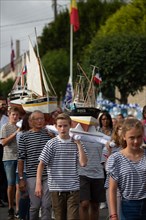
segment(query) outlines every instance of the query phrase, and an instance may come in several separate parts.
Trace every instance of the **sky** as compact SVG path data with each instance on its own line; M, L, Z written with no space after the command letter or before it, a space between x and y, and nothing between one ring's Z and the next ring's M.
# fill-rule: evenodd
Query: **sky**
M20 54L21 54L25 53L28 49L28 42L29 36L34 45L36 41L35 34L35 27L37 31L37 36L41 35L43 27L49 23L54 20L54 14L52 6L52 0L0 0L0 68L1 68L10 63L11 43L11 38L13 41L13 47L15 51L16 44L16 40L20 40ZM65 9L66 7L69 8L69 4L70 0L57 0L57 6L58 12L61 10Z

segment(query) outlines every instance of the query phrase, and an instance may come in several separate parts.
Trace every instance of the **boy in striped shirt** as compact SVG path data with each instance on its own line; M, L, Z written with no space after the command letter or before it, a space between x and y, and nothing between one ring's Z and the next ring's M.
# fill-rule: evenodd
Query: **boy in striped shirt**
M75 219L78 220L79 218L79 186L78 163L79 161L80 166L86 166L87 162L87 158L85 150L80 140L75 140L69 136L69 130L71 126L71 119L67 114L63 113L57 116L56 120L55 125L58 131L58 136L48 141L41 154L39 158L40 160L37 171L37 175L35 195L41 197L42 195L42 187L41 183L42 173L45 165L47 165L48 171L48 181L49 189L51 193L52 201L52 205L54 212L55 216L55 220Z

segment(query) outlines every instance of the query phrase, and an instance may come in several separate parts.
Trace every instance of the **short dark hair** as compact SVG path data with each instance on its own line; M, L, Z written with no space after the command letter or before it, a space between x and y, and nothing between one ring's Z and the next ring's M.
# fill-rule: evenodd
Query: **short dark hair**
M18 107L10 107L10 109L8 111L9 115L11 112L19 112L20 114L20 111Z
M145 115L144 115L146 112L146 104L143 108L142 113L143 119L146 119Z

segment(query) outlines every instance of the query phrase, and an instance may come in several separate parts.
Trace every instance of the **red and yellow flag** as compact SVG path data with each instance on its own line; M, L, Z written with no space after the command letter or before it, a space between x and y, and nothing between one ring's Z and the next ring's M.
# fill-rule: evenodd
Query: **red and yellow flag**
M79 23L79 18L77 5L76 0L71 0L71 4L70 17L70 24L72 24L74 28L74 32L78 31L79 29L80 24Z

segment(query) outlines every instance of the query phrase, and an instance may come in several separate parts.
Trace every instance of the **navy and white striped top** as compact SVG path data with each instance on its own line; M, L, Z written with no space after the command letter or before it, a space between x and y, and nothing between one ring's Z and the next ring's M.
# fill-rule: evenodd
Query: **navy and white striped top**
M101 158L103 147L104 145L100 143L88 141L83 141L83 143L87 151L88 157L88 159L87 166L83 167L79 167L79 175L81 176L85 176L91 178L100 179L104 178L104 171L103 167L101 163Z
M138 200L146 198L146 150L143 156L140 160L136 162L131 160L126 157L120 152L120 151L113 154L108 158L106 166L107 174L111 176L112 178L118 182L118 187L123 198L130 200Z
M39 161L38 159L45 145L50 138L46 129L41 129L41 130L37 132L29 131L24 132L20 137L19 141L18 158L19 159L26 160L26 170L27 178L32 177L36 177L37 167L39 163ZM47 176L47 172L45 167L43 174L43 176Z
M79 190L79 181L78 168L77 170L78 164L78 150L77 146L72 139L64 140L57 136L49 141L44 148L39 158L48 167L48 180L49 190L52 191L72 191Z
M109 156L109 152L106 146L103 148L102 155L101 163L103 164L104 162L106 164L107 161ZM111 148L111 154L115 154L114 153L119 151L120 149L121 151L121 147L120 147L115 146ZM104 187L107 189L109 188L109 176L107 173ZM105 168L106 170L106 167Z

